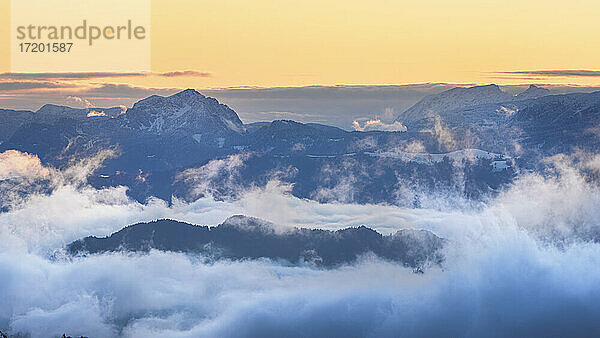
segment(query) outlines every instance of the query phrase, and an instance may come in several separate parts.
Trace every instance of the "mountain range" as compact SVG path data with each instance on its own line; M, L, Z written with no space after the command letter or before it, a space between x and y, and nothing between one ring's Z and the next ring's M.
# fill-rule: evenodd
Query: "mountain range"
M307 263L329 268L353 263L362 255L370 254L417 269L423 268L425 264L440 264L443 260L442 250L446 241L425 230L401 230L391 235L384 236L367 227L348 228L335 231L301 228L286 229L257 218L235 215L215 227L201 226L170 220L159 220L147 223L139 223L128 226L110 236L101 238L90 236L69 244L66 251L73 255L84 255L108 252L147 252L152 249L202 255L210 260L225 259L239 260L266 258L291 264Z

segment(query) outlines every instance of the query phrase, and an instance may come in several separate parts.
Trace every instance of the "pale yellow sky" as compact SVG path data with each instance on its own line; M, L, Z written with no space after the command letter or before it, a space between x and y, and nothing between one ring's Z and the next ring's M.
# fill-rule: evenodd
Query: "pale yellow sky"
M440 0L400 1L380 0L359 1L351 0L271 0L236 1L152 0L152 70L159 72L190 70L212 73L212 77L144 78L110 79L119 82L160 87L184 87L207 88L237 86L285 86L351 84L392 84L434 82L469 83L556 83L599 84L600 77L556 77L537 80L496 78L498 71L573 69L600 69L600 49L598 45L600 26L600 0L541 1L507 0L499 1L477 0L450 1ZM8 0L0 0L1 21L9 22ZM0 70L10 71L7 52L3 48L0 57ZM1 44L9 44L8 25L0 25Z

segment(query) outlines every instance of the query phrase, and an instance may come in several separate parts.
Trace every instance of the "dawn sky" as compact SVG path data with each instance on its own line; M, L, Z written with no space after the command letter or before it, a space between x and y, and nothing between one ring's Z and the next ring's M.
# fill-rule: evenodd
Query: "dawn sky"
M158 73L189 70L206 73L211 76L149 77L110 78L110 83L125 83L142 86L212 88L239 86L259 86L263 87L347 84L396 84L434 82L465 83L564 83L590 85L600 83L600 74L528 73L513 74L498 72L556 70L594 70L600 68L600 50L597 46L597 34L600 30L600 2L591 0L501 1L470 0L460 1L398 1L376 0L366 1L344 0L316 1L193 1L181 0L165 1L153 0L152 5L152 70ZM0 60L0 72L10 72L9 56L3 51ZM2 0L0 7L3 23L8 21L9 5L7 0ZM7 25L2 25L0 42L6 45L9 41Z

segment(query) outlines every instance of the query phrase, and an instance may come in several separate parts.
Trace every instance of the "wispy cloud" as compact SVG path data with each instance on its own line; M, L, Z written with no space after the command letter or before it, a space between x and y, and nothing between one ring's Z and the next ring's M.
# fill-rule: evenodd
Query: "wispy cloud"
M4 108L36 110L43 105L48 103L60 105L73 103L68 97L78 97L93 102L93 107L108 107L124 105L131 105L142 98L155 94L157 95L168 96L181 90L181 88L164 88L142 87L125 84L97 83L85 84L87 83L73 83L58 81L38 81L24 80L22 81L0 81L0 107Z
M142 87L125 84L116 84L105 83L85 88L81 93L91 97L114 98L133 98L138 99L152 95L159 95L168 96L182 90L181 88L160 88Z
M68 80L79 80L99 78L140 77L152 76L167 77L210 77L212 73L188 70L184 71L176 71L160 73L161 72L122 72L124 73L117 72L74 72L52 73L0 73L0 79L18 79L41 80L45 79Z
M77 85L71 84L58 82L46 81L6 81L4 82L0 82L0 91L20 91L25 90L48 89L56 89L73 88Z
M42 179L49 176L58 183L53 193L32 194L8 212L0 213L0 268L6 281L0 291L3 304L0 319L11 335L29 334L33 337L60 336L66 328L74 335L190 337L271 334L275 336L295 335L299 328L308 328L314 336L351 335L358 333L367 336L487 336L491 332L503 336L549 336L564 335L585 336L598 331L600 270L596 269L600 245L591 236L584 240L579 233L596 233L600 217L600 189L572 167L566 168L555 175L526 174L481 206L463 209L436 192L431 198L434 205L454 204L444 210L347 203L323 203L295 197L275 185L248 190L239 201L217 201L207 197L191 203L176 201L171 204L154 199L143 205L128 198L125 187L109 187L97 190L70 178L91 175L102 158L66 170L47 168L32 155L11 151L4 154L5 175ZM204 261L203 257L154 250L144 254L109 253L62 259L58 250L53 259L47 254L71 241L88 235L104 236L135 222L167 217L204 225L215 225L234 213L258 216L282 225L330 229L364 224L393 231L403 228L429 229L449 240L443 269L433 267L417 274L400 265L366 256L359 263L334 269L317 269L265 260Z
M41 94L50 97L54 94L67 97L77 95L83 95L92 97L111 98L134 98L139 99L151 95L170 95L179 91L183 88L162 88L142 87L125 84L99 83L89 84L63 83L65 82L26 81L4 82L0 81L0 93L7 95L20 95L18 96Z
M59 80L78 79L105 78L123 77L127 77L146 76L148 73L141 73L137 72L127 73L103 72L67 72L63 73L4 73L0 74L0 78L5 79L28 79L32 80L39 79L55 79Z
M494 74L503 75L520 78L525 77L528 79L531 79L531 77L592 77L600 77L600 70L523 70L521 71L512 71L494 72Z
M401 122L395 121L389 124L383 122L379 119L375 119L373 120L368 120L361 126L359 120L354 120L352 125L353 125L354 130L359 131L392 131L392 132L396 131L403 132L407 130L406 126L404 126Z
M187 70L189 71L179 71L160 73L153 73L156 75L164 77L210 77L212 73L204 72L193 71Z

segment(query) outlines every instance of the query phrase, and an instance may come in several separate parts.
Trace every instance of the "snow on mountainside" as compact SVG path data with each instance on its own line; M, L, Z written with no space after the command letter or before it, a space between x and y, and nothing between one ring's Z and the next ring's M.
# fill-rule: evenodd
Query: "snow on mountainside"
M246 134L246 129L236 113L224 104L220 104L216 99L207 97L192 89L188 89L167 97L154 95L139 101L130 109L123 107L101 108L78 108L49 104L44 105L34 113L28 112L18 115L23 117L18 121L12 121L10 117L17 114L7 112L2 118L12 125L9 130L13 131L21 125L33 122L54 125L66 119L83 126L89 127L87 132L92 134L99 129L108 128L112 131L120 130L128 133L132 131L162 135L170 135L176 133L187 135L196 135L196 139L208 134L221 137L233 134Z
M128 109L124 117L127 127L136 130L162 135L177 132L186 132L197 135L204 134L226 134L231 133L242 134L247 131L236 113L224 104L220 104L216 99L207 97L192 89L188 89L167 97L154 95L135 103L133 107Z
M487 106L502 103L508 103L530 99L534 99L551 94L549 90L532 85L526 90L519 94L514 96L501 90L497 85L491 84L492 85L470 87L468 88L459 87L448 90L441 93L427 96L407 110L399 115L395 120L403 123L408 126L414 126L419 121L437 116L441 117L443 121L459 118L468 110L473 110L477 107ZM486 116L478 116L477 119L494 118L493 113ZM469 118L473 117L467 114Z
M515 100L535 99L540 97L550 95L550 90L546 89L547 88L542 88L532 84L528 88L528 89L522 92L515 96Z
M472 149L468 148L447 153L415 153L400 151L388 151L366 152L368 155L376 157L384 157L400 159L406 162L414 162L424 164L432 164L441 162L447 159L453 160L455 165L459 164L463 161L473 162L479 159L484 159L501 161L505 161L508 159L505 155L486 151L478 149Z
M459 87L448 90L441 93L427 96L407 110L400 114L396 120L405 123L409 123L433 115L438 115L443 112L465 107L476 106L491 103L503 102L512 100L512 96L508 93L504 92L496 85L491 85L470 87L468 88Z

